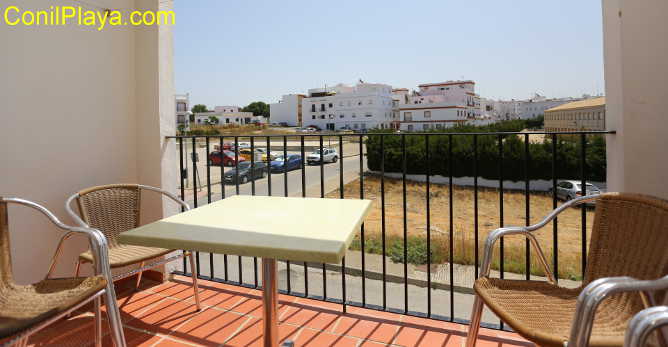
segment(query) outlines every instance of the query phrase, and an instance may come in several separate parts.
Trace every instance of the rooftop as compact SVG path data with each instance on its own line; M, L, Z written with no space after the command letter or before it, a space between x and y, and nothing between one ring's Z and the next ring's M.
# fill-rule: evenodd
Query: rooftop
M175 276L174 280L160 284L145 280L139 292L129 288L117 288L119 307L124 325L128 346L259 346L262 342L262 307L261 294L258 290L215 282L199 281L203 308L201 312L196 312L189 277ZM282 340L290 338L298 346L462 346L465 339L467 326L459 324L347 306L347 313L342 313L342 305L280 294L279 315L279 333ZM82 309L67 319L48 327L31 338L29 344L35 346L82 346L93 345L94 321L91 311ZM511 332L483 329L477 346L527 346L531 344ZM112 345L108 334L103 341L104 346ZM103 334L109 333L105 322Z
M600 97L596 98L592 98L568 103L546 110L545 112L551 112L560 111L581 109L585 108L603 106L605 105L605 97Z

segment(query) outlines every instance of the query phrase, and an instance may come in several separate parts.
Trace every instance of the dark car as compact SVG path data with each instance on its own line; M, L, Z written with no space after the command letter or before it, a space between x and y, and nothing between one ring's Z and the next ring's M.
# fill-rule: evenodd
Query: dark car
M289 171L293 170L300 169L302 165L302 159L301 155L296 154L292 154L287 156L287 160L282 156L276 158L270 163L272 172L280 172Z
M256 179L265 177L268 170L268 166L263 162L257 162L252 165L249 161L245 161L239 163L238 167L228 171L224 173L224 180L225 184L237 184L237 176L238 178L238 183L243 184Z
M211 166L236 166L236 158L235 153L230 151L224 150L223 152L217 151L211 152L209 155L209 162ZM241 163L247 160L241 156L238 156L238 162Z

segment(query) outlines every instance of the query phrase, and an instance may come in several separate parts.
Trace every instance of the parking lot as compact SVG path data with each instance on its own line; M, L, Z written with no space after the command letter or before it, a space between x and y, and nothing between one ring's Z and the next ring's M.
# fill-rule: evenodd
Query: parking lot
M192 155L192 144L188 143L184 147L184 170L188 170L187 177L184 181L187 202L194 206L196 199L198 204L208 202L209 190L210 185L212 202L224 196L229 196L238 194L249 195L302 196L302 169L293 170L286 173L270 173L264 178L259 178L244 184L221 184L221 177L235 167L209 166L207 171L207 159L206 147L202 144L196 145L197 160L196 171L193 170ZM343 143L342 152L338 143L330 143L326 140L323 147L336 149L340 159L335 163L325 163L322 168L322 176L320 164L311 166L305 163L305 169L303 173L306 196L317 197L339 187L341 173L340 168L343 163L343 172L344 184L359 177L360 170L359 143ZM271 143L271 152L283 153L283 143ZM298 147L288 144L287 154L302 154ZM319 143L311 143L306 147L305 155L309 154L311 150L319 147ZM197 184L197 190L192 191L196 178ZM210 144L210 152L214 152L214 145ZM366 170L366 163L364 159L362 170ZM265 145L256 147L266 149Z

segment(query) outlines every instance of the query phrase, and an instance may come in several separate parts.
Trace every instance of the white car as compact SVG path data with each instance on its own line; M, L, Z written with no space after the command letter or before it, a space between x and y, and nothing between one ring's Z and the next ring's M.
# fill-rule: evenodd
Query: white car
M322 162L329 162L333 163L337 162L338 158L338 154L336 150L328 148L323 148ZM320 149L318 149L313 152L307 156L307 163L310 165L319 164L321 160Z

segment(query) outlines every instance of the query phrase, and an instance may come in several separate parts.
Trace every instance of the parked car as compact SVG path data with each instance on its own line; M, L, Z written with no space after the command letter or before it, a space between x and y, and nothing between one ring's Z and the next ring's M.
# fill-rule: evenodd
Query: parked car
M291 154L287 156L287 160L282 156L276 158L271 162L270 167L272 172L280 172L289 171L301 168L302 164L302 159L301 155L295 154Z
M238 168L234 168L224 173L224 184L237 184L237 176L239 184L244 184L250 181L257 179L263 178L267 175L268 167L266 163L261 162L257 162L252 165L249 161L246 161L239 163Z
M249 148L240 149L239 154L242 157L248 161L250 161L253 153L250 148ZM254 150L255 155L254 156L254 160L257 161L261 161L263 160L263 156L265 153L264 149L256 148Z
M262 156L262 161L266 162L275 160L275 158L276 158L283 155L283 153L281 152L271 152L269 155L265 152Z
M336 150L328 148L323 148L322 162L329 162L333 163L337 162L338 158L338 154ZM321 160L320 149L318 149L313 152L307 156L307 163L310 165L319 164Z
M320 131L321 129L321 128L315 125L309 125L309 126L305 128L308 129L314 129L312 130L307 130L310 131Z
M249 149L251 148L250 143L244 142L242 142L238 144L239 149Z
M235 166L236 162L235 153L230 151L225 150L221 152L217 151L211 152L208 159L211 166ZM240 156L238 159L239 163L247 161L246 159Z
M557 182L556 191L556 198L567 201L578 197L582 196L582 190L581 181L571 180L566 180ZM586 195L598 194L602 192L600 189L594 185L586 182ZM552 194L552 190L550 187L549 193Z

